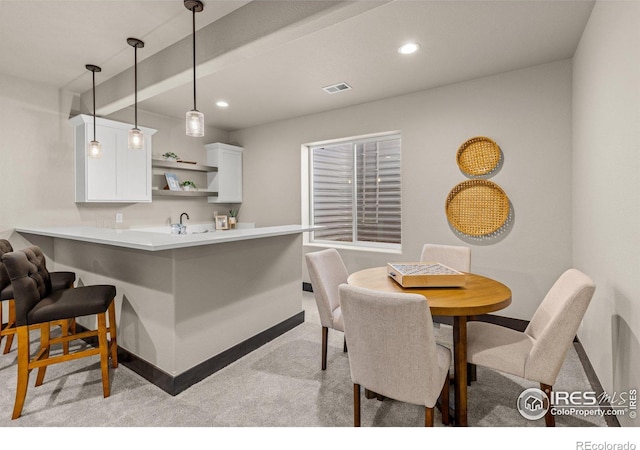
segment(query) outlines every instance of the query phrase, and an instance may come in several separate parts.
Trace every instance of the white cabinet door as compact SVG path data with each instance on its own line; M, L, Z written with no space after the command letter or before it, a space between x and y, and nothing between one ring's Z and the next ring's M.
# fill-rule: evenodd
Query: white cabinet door
M132 125L100 118L96 118L96 138L102 145L102 157L97 159L88 157L86 152L87 142L93 139L93 116L79 115L69 120L75 127L75 140L76 202L151 202L151 171L152 137L156 130L140 127L145 136L145 144L142 150L128 150L128 132Z
M208 190L218 192L217 198L212 196L207 199L209 203L242 203L242 155L243 149L240 147L219 143L214 143L204 146L207 150L207 165L218 167L218 172L209 173L207 176L208 182Z

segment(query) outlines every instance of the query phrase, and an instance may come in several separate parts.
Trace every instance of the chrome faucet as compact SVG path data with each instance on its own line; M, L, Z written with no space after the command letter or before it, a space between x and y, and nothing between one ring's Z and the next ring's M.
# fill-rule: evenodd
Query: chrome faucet
M187 233L186 228L187 228L185 224L183 224L183 216L186 216L187 219L190 219L188 214L184 211L180 216L178 224L171 224L171 233L174 234L186 235Z

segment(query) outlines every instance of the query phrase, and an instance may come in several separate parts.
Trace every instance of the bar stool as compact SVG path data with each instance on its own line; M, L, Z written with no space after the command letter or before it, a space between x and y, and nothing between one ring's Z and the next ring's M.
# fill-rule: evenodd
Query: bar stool
M15 332L15 306L13 288L6 269L1 261L2 255L6 253L13 252L13 248L8 240L0 239L0 302L1 302L8 301L8 317L6 326L2 327L2 308L0 303L0 345L4 336L7 336L5 347L3 354L6 354L10 352ZM51 286L52 291L56 291L64 289L73 288L76 277L75 272L60 271L55 272L50 272ZM61 321L54 325L61 325L63 337L70 331L75 334L75 317L74 319ZM64 342L63 347L64 353L68 355L68 342Z
M54 364L96 355L100 355L100 362L104 398L108 397L110 392L108 360L110 356L112 368L117 368L117 353L115 303L116 287L111 285L96 285L56 291L52 291L50 275L46 268L44 255L39 247L33 246L23 250L7 253L1 257L11 281L15 297L16 323L16 333L18 341L18 369L16 393L12 419L17 419L22 413L27 391L29 374L32 369L38 368L36 386L42 385L47 366ZM49 323L58 320L70 320L74 317L97 315L97 329L51 339ZM90 338L98 336L98 347L50 357L50 348L52 344L68 342L72 340ZM33 325L40 325L41 338L40 349L33 359L30 356L29 328ZM107 329L107 310L109 317L109 325Z

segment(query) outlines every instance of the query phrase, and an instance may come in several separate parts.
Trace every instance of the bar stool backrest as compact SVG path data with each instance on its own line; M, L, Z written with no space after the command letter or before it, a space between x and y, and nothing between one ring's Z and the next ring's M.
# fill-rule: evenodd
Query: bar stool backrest
M1 260L2 256L6 253L13 252L13 249L9 241L4 239L0 239L0 293L11 284L11 281L8 273L4 265ZM0 297L0 300L6 300L10 298L8 298Z
M13 289L16 306L16 326L28 325L27 315L30 310L43 298L48 296L52 290L50 275L46 267L46 262L44 254L38 246L32 246L23 250L4 254L2 258L10 277Z

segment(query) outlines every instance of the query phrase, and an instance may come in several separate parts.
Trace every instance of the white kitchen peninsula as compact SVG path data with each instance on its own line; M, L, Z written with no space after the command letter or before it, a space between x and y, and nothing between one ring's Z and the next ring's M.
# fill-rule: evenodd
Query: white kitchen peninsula
M142 231L83 227L32 227L15 229L31 243L42 247L48 258L49 270L74 270L80 285L113 284L117 289L118 342L124 364L174 396L178 393L254 349L303 322L304 318L301 301L302 277L302 233L310 229L299 225L287 225L183 235Z

